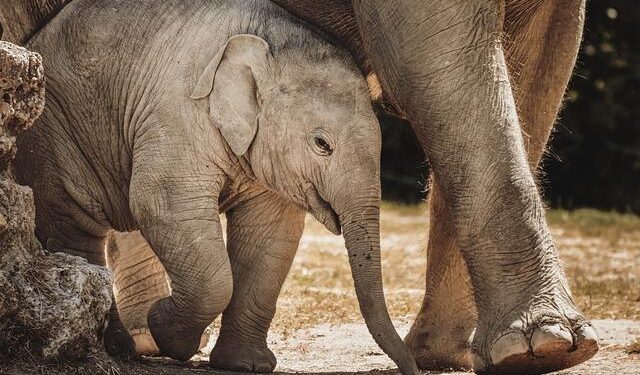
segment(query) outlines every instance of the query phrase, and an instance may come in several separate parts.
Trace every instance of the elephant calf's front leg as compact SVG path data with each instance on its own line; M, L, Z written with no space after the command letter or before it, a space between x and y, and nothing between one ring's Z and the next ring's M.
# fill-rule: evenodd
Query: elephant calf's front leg
M228 224L228 250L232 267L234 283L233 298L223 314L220 335L211 354L211 363L218 368L230 370L252 372L270 372L276 367L276 358L266 344L267 332L275 313L277 299L297 249L304 225L304 211L269 192L264 192L227 212Z
M150 174L134 174L131 187L131 207L141 231L164 266L171 281L171 295L157 301L151 306L147 318L153 339L162 353L178 360L188 360L198 351L201 337L205 329L224 309L230 301L232 289L232 277L228 256L225 250L217 209L217 198L213 193L215 189L205 176L196 178L172 177L166 171L154 172L152 167L146 167ZM194 176L186 167L172 169L187 176Z

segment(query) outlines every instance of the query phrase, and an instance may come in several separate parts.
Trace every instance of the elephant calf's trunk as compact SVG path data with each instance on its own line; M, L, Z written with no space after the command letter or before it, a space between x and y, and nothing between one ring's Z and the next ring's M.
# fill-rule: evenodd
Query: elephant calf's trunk
M340 216L354 282L355 288L361 311L369 331L378 345L397 365L404 375L419 374L415 360L394 328L386 306L382 282L380 248L379 225L379 207L374 207L366 207L351 211Z

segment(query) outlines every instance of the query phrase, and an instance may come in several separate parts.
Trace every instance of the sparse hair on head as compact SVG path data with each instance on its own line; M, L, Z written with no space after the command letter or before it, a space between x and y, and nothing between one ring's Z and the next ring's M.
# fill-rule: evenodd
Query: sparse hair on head
M267 0L245 0L245 7L251 9L247 13L248 15L241 24L242 32L259 36L265 40L270 46L270 51L278 63L286 64L287 59L282 57L292 54L302 54L307 62L314 63L330 60L346 63L345 66L356 67L352 62L352 57L346 49L334 47L335 41L312 25L308 24Z

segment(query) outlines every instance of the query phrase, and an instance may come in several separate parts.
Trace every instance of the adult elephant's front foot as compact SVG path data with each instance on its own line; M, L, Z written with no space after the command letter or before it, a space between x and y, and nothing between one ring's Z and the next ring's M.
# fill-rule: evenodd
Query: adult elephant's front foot
M449 322L443 322L439 319L426 322L417 327L417 321L405 339L405 343L415 358L419 368L423 370L432 370L436 371L445 370L461 370L463 371L472 369L471 350L471 337L467 333L467 327L455 326Z
M276 358L272 351L264 344L242 345L229 343L229 344L217 342L211 353L210 362L213 367L218 369L234 371L247 372L267 373L273 371L277 363Z
M438 181L432 177L430 196L430 223L427 256L427 280L426 291L422 306L409 333L404 341L414 356L419 367L424 370L472 370L471 344L477 321L477 312L467 268L455 240L453 225Z
M583 362L594 356L598 350L597 336L591 324L580 314L570 298L563 292L558 292L554 299L544 295L533 299L535 305L523 313L513 314L511 319L502 319L506 324L499 324L495 321L489 321L490 315L480 320L472 346L473 369L479 373L506 374L539 374L551 372L571 367Z

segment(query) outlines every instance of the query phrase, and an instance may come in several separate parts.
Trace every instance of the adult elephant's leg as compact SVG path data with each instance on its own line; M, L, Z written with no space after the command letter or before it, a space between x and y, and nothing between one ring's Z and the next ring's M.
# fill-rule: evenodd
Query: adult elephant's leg
M445 1L380 1L354 1L355 14L375 71L384 87L412 122L429 159L449 210L458 245L470 272L478 314L478 323L472 346L474 368L479 371L514 372L522 371L541 372L572 366L591 357L597 349L593 331L574 305L545 220L543 207L528 164L502 45L504 6L497 1L473 1L453 3Z
M159 350L152 337L147 322L147 313L154 302L171 294L164 268L146 240L138 230L130 233L112 232L109 237L107 249L107 262L110 269L114 274L114 295L120 317L126 328L134 339L137 353L144 355L159 354Z
M427 251L426 289L424 299L420 310L405 340L421 369L471 369L470 341L477 322L477 313L467 267L456 243L455 230L442 190L437 180L431 177L429 202L430 212L430 224Z
M542 2L533 8L520 2L508 2L505 13L506 59L515 93L515 98L530 166L535 173L539 164L574 66L581 37L584 15L584 0L577 0L567 3ZM422 368L464 367L468 366L466 341L475 326L475 306L468 278L468 272L457 249L445 202L436 181L433 180L430 199L431 209L431 224L428 249L427 287L422 307L406 340Z
M237 371L252 372L272 372L276 365L276 358L267 345L267 332L275 313L277 299L298 247L304 224L305 211L270 192L262 192L228 211L227 241L234 282L233 298L223 314L220 335L211 354L211 363L218 368Z
M512 82L520 120L524 135L524 140L530 166L535 171L539 164L562 102L563 97L574 67L582 35L585 7L585 0L570 0L561 2L540 2L537 7L528 6L522 2L512 1L507 3L505 19L505 46L506 58Z

